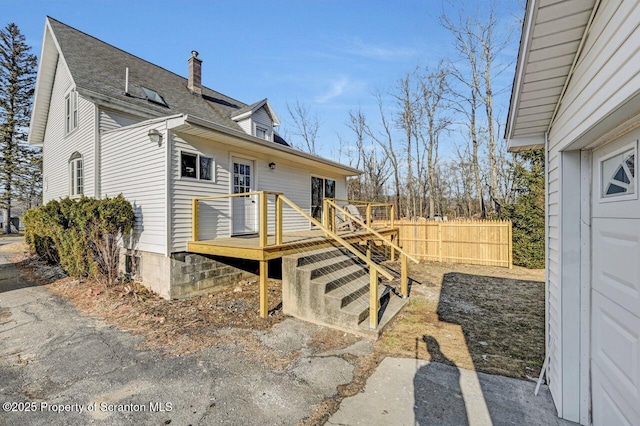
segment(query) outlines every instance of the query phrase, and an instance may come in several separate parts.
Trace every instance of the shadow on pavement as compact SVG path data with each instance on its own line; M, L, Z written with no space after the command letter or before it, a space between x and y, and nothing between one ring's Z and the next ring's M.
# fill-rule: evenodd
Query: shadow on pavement
M453 424L462 426L468 425L467 412L460 385L460 374L457 368L443 370L442 366L456 367L456 364L442 353L439 344L433 336L423 336L423 340L433 361L419 368L413 379L415 401L414 406L415 422L420 425L447 424ZM447 402L443 405L443 400Z
M29 261L22 261L15 263L0 263L0 294L6 292L29 287L34 287L46 284L46 282L40 283L36 282L25 277L20 273L19 267L25 265ZM0 256L0 260L3 260Z

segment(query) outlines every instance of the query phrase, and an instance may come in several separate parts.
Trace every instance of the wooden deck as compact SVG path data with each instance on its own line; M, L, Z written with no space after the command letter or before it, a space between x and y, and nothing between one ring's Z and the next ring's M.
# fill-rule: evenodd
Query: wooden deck
M297 253L336 245L335 240L325 237L324 232L319 229L302 231L288 232L283 233L282 244L276 244L275 235L268 235L267 244L261 247L260 238L257 234L188 242L187 251L195 253L262 261L279 258L288 254ZM351 243L377 238L373 233L365 231L353 232L346 231L336 233L343 239ZM384 236L389 237L396 241L398 237L398 228L384 228L375 230Z

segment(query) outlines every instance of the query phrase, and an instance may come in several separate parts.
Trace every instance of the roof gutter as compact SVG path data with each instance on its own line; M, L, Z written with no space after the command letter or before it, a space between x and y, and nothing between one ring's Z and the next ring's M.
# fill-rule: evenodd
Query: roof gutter
M255 137L247 134L212 122L201 118L189 115L184 115L167 121L167 129L172 130L176 129L179 131L179 126L189 125L203 128L228 135L251 143L257 145L297 157L302 158L334 168L340 169L348 175L359 175L363 173L360 170L311 154L289 147Z

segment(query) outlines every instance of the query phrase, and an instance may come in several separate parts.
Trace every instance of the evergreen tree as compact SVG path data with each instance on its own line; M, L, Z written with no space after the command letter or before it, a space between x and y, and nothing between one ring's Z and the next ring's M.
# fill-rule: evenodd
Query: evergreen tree
M15 23L10 23L5 28L0 30L0 207L3 213L3 229L6 234L11 232L10 222L12 202L21 198L20 190L25 188L25 182L34 179L34 172L40 167L36 152L28 147L26 142L36 76L36 56L30 53L31 49L25 42L25 38Z
M511 220L513 224L513 258L514 264L530 268L545 268L545 162L544 149L525 151L517 154L524 162L517 162L514 171L514 183L517 193L514 204L503 206L501 218Z

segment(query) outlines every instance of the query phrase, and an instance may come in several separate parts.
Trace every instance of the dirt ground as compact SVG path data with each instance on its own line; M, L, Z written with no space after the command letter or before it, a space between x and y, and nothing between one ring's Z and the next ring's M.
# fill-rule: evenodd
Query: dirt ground
M409 303L377 343L377 349L385 355L425 359L492 374L496 374L523 379L531 379L539 374L544 358L544 270L532 270L516 267L512 269L484 266L448 264L433 262L423 262L410 266L411 290Z
M542 365L544 349L544 271L519 268L510 269L491 267L424 262L410 267L411 291L409 303L374 345L374 353L363 356L347 356L349 362L355 366L354 379L350 384L340 386L336 394L314 407L313 415L302 421L303 425L323 424L338 408L341 400L362 391L368 377L385 356L395 356L425 359L493 374L525 379L537 376ZM137 283L124 283L108 288L90 280L81 281L66 277L62 271L31 258L25 253L21 262L23 273L41 282L51 291L69 299L79 311L143 338L141 347L175 355L197 352L214 345L222 339L235 339L244 349L245 355L262 361L275 370L286 370L297 358L297 353L285 357L262 344L250 331L270 329L285 318L281 308L281 283L277 279L269 282L270 317L263 319L259 317L257 281L243 281L213 294L181 300L163 300ZM361 339L344 333L326 329L312 336L312 345L319 352L348 346Z

